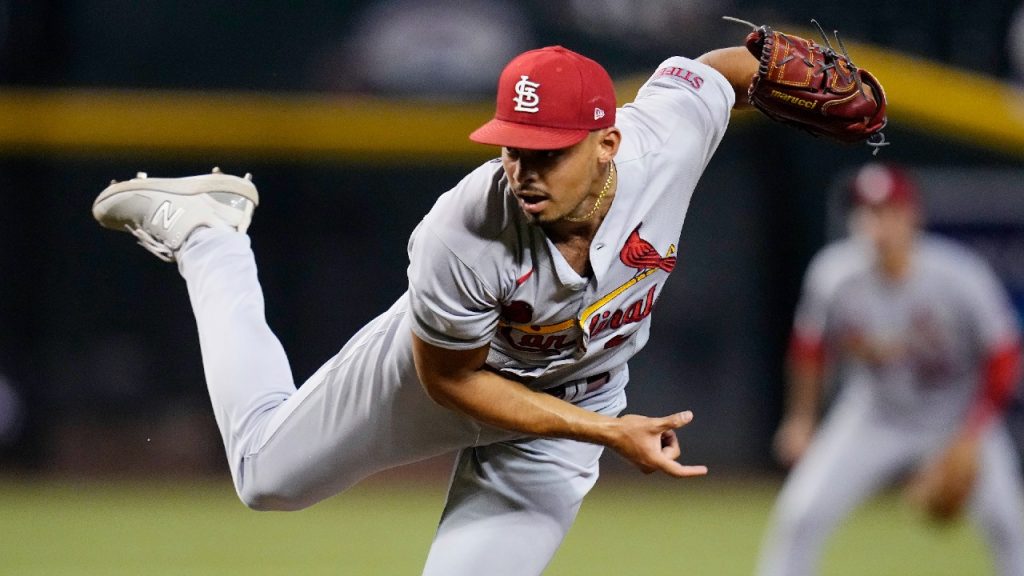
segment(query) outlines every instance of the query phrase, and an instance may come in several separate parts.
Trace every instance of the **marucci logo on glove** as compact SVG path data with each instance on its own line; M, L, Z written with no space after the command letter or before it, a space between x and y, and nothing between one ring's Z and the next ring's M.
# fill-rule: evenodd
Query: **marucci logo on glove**
M809 109L813 109L817 106L817 102L803 99L773 89L770 94L771 97L776 99L785 101L795 105Z

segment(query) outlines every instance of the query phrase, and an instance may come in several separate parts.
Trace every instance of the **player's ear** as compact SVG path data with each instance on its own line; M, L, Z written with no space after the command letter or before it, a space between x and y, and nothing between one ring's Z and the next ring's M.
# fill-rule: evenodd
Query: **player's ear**
M599 146L598 157L599 161L604 162L610 162L616 154L621 142L621 133L618 128L612 126L598 131L598 148Z

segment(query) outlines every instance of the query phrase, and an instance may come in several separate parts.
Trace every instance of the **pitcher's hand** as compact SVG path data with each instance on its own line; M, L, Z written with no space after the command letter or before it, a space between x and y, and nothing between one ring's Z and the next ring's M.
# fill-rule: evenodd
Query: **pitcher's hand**
M609 446L648 475L659 470L674 477L687 477L704 475L708 472L706 466L685 465L675 460L682 454L675 430L691 422L693 418L692 412L686 411L663 417L655 418L637 415L626 415L616 420L616 429Z

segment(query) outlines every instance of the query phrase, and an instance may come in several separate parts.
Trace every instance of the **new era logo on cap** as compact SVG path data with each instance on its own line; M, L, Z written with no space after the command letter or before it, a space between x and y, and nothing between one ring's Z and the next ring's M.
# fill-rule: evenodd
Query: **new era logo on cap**
M612 79L599 63L558 45L522 53L512 60L504 69L499 80L496 109L494 118L469 135L472 140L480 143L527 149L559 149L574 145L586 137L589 132L614 125L616 100Z

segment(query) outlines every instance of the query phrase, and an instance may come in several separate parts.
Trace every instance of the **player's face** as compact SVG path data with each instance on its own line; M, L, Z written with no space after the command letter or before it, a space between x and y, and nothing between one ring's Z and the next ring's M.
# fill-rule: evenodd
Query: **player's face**
M862 224L864 230L874 243L877 251L882 257L902 254L910 249L918 228L919 216L915 207L904 204L884 204L880 206L863 209Z
M610 146L606 131L595 131L574 146L556 150L534 150L504 147L502 151L502 160L511 190L523 211L533 224L541 225L552 224L563 220L567 216L581 217L587 214L593 207L608 174L607 162L611 160L617 145L617 138Z

